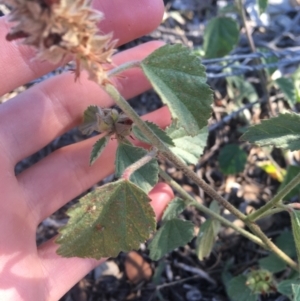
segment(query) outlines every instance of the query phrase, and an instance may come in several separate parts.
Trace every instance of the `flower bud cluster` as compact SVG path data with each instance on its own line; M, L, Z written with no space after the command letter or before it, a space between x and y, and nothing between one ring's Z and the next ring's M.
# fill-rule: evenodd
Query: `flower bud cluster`
M115 109L105 108L101 108L98 106L89 106L84 114L84 118L83 123L79 128L82 133L86 135L89 135L96 131L100 133L104 133L110 136L115 135L117 139L122 140L131 134L132 126L133 123L131 119L127 117L124 113L120 113Z
M277 291L275 282L272 273L266 270L261 269L259 270L255 270L249 273L248 275L246 284L254 294L261 294L266 295Z

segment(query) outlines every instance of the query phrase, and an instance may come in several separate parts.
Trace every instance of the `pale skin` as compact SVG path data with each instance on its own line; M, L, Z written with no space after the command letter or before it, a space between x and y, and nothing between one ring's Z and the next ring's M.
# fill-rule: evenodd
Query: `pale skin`
M101 157L91 168L88 163L91 147L98 138L94 137L58 150L17 176L14 173L14 166L21 160L36 152L56 138L79 124L84 110L88 105L93 104L106 107L113 104L112 100L94 83L88 81L83 73L79 82L74 83L74 75L65 73L36 85L0 106L0 230L0 300L28 301L39 300L56 301L62 296L85 275L106 259L100 260L74 258L68 259L60 257L55 252L58 246L54 242L55 237L37 248L35 238L38 224L68 202L105 177L113 173L116 142L112 140ZM106 14L106 21L100 24L101 31L115 33L115 38L119 39L119 45L150 32L160 23L163 12L163 2L159 0L96 0L93 6ZM31 61L35 51L25 46L21 46L19 42L6 42L5 38L9 24L4 16L0 21L0 79L0 96L53 70L55 66L43 62ZM130 98L148 89L149 83L137 68L126 73L126 78L118 80L118 89L126 98ZM164 207L174 197L170 186L160 183L149 193L157 218L161 218ZM116 65L129 61L143 58L162 45L162 42L151 42L116 55L113 60ZM168 110L164 108L145 116L146 119L156 122L163 127L168 125L170 118Z

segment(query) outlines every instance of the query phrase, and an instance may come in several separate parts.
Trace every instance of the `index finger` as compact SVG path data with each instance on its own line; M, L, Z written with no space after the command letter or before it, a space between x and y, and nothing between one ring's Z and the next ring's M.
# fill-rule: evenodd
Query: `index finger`
M118 39L118 46L146 34L156 28L161 20L163 12L163 4L162 0L129 0L125 1L113 0L95 0L92 5L103 12L106 19L99 24L101 32L105 33L114 32L114 39ZM46 74L59 66L44 62L34 60L34 49L27 46L21 45L19 41L8 42L5 38L9 30L10 24L5 16L0 19L0 39L1 43L0 52L0 79L6 79L1 81L0 90L0 96L20 86Z

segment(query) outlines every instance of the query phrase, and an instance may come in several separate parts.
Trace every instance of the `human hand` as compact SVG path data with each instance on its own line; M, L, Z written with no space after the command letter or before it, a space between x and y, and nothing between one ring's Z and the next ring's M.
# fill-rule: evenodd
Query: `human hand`
M112 105L112 101L95 83L88 81L84 73L78 82L74 84L74 75L65 73L36 85L0 106L0 189L1 193L0 208L0 300L24 300L57 300L86 274L104 260L97 261L92 259L62 258L56 254L57 246L53 238L40 246L36 247L36 231L38 224L69 201L85 191L90 187L113 172L114 166L113 161L117 143L113 140L91 168L88 163L92 146L98 138L94 137L58 150L15 177L14 170L16 163L39 150L57 137L79 124L84 110L92 103L104 107ZM101 23L101 30L108 32L113 31L120 44L127 42L154 29L160 21L163 10L162 0L130 0L126 1L108 0L96 0L94 6L105 13L106 21ZM8 31L8 25L4 16L0 21L0 38L1 42L0 55L0 96L51 71L55 66L45 62L32 61L34 54L33 50L14 42L6 42L5 37ZM137 68L127 72L119 87L122 94L128 99L149 88L149 83ZM120 53L114 57L114 63L118 65L127 61L141 59L162 44L158 42L151 42ZM158 218L169 200L174 196L171 190L166 184L158 184L151 192L152 205ZM167 109L163 108L145 117L165 127L170 119Z

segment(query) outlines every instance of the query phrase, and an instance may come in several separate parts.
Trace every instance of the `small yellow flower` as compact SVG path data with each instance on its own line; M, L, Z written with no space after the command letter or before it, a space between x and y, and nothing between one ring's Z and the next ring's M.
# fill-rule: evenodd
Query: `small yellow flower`
M106 71L111 63L111 57L114 52L116 41L112 41L112 34L103 35L99 33L97 25L104 17L103 13L96 11L90 7L90 0L0 0L11 7L10 21L14 22L15 24L7 36L7 40L12 40L24 38L24 44L34 46L37 50L37 58L56 64L62 61L66 55L71 55L76 64L75 79L79 77L81 69L87 70L90 79L100 84L104 84L108 81Z

